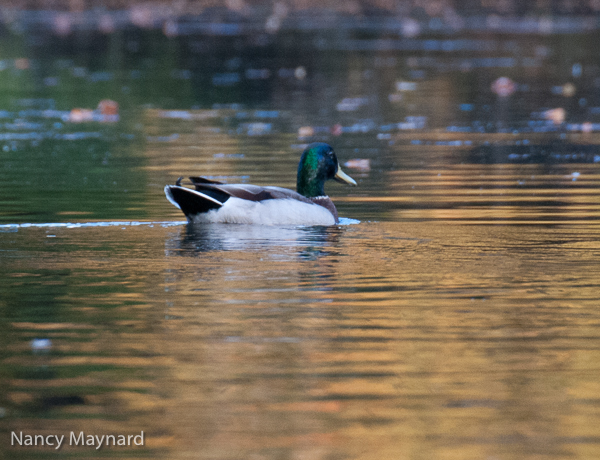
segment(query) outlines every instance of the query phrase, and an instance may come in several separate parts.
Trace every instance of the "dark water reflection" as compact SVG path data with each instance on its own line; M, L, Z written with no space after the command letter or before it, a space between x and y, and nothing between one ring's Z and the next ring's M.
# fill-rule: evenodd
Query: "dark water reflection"
M600 219L596 34L595 29L582 34L453 39L384 37L344 31L345 35L299 32L243 37L169 37L141 30L104 36L93 57L66 46L52 55L49 42L9 34L0 43L8 57L0 63L0 205L0 443L8 458L75 457L245 459L591 459L600 457L599 368ZM337 227L186 226L180 212L164 199L163 187L183 174L200 174L228 181L294 187L297 161L305 143L318 139L331 142L359 187L351 190L332 183L327 188L344 219ZM146 434L144 447L66 446L56 452L50 447L9 446L13 431L31 434ZM120 102L119 121L90 110L106 97ZM511 77L513 94L497 95L498 77ZM90 119L76 121L72 109L88 107Z

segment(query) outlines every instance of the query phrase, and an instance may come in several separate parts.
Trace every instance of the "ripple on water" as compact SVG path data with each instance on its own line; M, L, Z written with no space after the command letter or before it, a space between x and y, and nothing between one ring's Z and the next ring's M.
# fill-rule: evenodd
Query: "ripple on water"
M23 223L19 224L15 223L5 224L0 224L0 231L5 233L16 232L20 229L31 228L73 228L106 227L124 227L147 226L151 227L155 226L168 227L172 227L186 225L188 221L103 221L101 222L79 222L75 223L67 222L35 223ZM355 225L360 223L359 220L348 218L339 218L339 225Z

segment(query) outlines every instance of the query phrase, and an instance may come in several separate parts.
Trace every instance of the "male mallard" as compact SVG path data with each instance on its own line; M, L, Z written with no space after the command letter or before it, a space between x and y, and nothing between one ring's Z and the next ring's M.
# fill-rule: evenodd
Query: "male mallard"
M165 190L166 197L170 202L183 211L190 223L238 223L272 225L332 225L338 222L337 211L332 201L324 192L324 181L331 179L357 186L356 182L342 171L332 147L324 143L313 143L308 146L301 156L297 176L297 192L279 187L242 184L227 184L199 177L189 177L196 190L189 189L181 186L181 177L177 180L176 185L166 185Z

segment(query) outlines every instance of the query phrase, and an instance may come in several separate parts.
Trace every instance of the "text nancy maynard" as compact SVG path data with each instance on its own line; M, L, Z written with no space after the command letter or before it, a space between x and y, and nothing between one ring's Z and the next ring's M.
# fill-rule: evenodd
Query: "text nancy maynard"
M78 433L72 431L68 437L68 445L73 446L84 446L93 447L98 450L103 446L144 446L144 431L137 435L98 435L86 434L82 431ZM65 441L65 435L58 435L54 434L48 435L41 435L37 434L33 435L13 432L11 434L11 446L52 446L57 450L61 448Z

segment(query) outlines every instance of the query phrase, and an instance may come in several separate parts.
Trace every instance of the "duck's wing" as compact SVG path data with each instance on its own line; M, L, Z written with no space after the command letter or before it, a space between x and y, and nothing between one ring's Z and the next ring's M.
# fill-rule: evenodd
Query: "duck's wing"
M225 183L217 181L198 176L193 176L195 177L189 177L189 178L193 185L197 184L215 184L219 185Z
M220 208L229 199L229 195L213 191L210 193L204 193L197 191L178 185L167 185L164 189L167 199L175 206L182 210L185 215L190 219L195 215L205 213L211 210Z
M210 195L217 199L223 204L226 200L223 195L239 198L245 200L257 202L274 199L290 199L310 203L311 200L289 189L272 186L260 186L249 184L225 184L200 177L189 177L195 187L196 191Z

